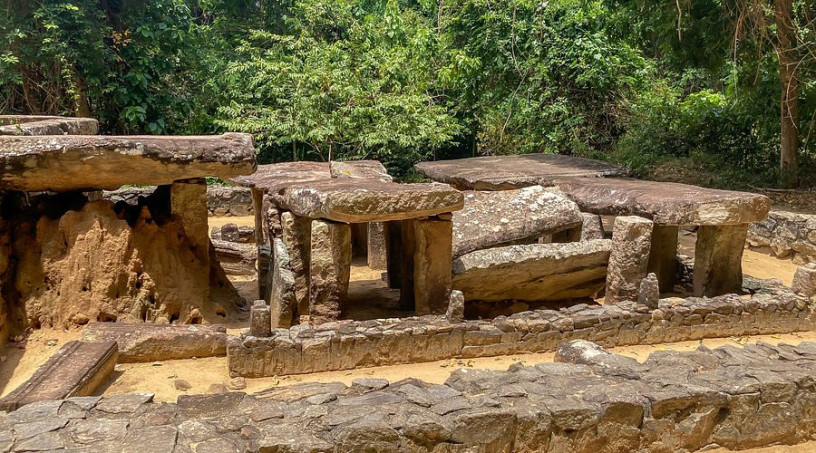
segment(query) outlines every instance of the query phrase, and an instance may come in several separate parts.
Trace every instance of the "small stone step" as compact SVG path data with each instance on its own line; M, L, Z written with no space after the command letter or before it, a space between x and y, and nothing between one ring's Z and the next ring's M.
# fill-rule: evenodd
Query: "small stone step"
M39 368L31 378L5 397L0 400L0 411L12 411L29 403L46 400L61 399L77 396L90 396L107 379L114 369L118 355L116 341L96 342L72 341L67 343Z
M147 362L198 357L226 356L226 328L222 325L166 325L142 323L91 323L83 331L83 341L115 341L118 345L119 353L118 358L119 362Z

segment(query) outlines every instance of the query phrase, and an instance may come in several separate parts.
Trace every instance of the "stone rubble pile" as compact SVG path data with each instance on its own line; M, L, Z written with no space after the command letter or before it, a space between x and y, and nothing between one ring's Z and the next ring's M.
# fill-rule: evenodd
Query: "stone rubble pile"
M753 223L749 226L747 241L751 248L761 248L768 247L776 257L781 259L792 258L794 264L816 263L816 215L772 210L766 220Z

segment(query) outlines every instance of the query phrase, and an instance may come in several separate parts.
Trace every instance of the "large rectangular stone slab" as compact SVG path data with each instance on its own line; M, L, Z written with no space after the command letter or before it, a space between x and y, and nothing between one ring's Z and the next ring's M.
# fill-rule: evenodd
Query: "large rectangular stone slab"
M576 157L550 154L527 154L514 156L489 156L419 163L414 166L418 172L435 181L445 182L463 190L506 190L538 185L553 178L571 176L594 177L620 175L624 173L620 167L600 161Z
M120 362L148 362L164 360L185 359L196 357L226 356L226 329L220 325L169 325L142 323L91 323L83 330L83 340L96 342L100 341L117 342Z
M581 225L583 220L577 205L552 188L546 189L539 185L515 190L499 191L468 191L464 193L464 208L453 214L453 258L476 250L509 244L517 241L537 239L543 235L555 233Z
M751 193L704 188L677 183L646 181L621 178L558 178L552 182L560 187L565 195L577 203L581 210L603 215L635 215L651 219L654 223L664 225L732 225L760 221L767 218L771 203L769 197Z
M253 173L256 167L255 152L251 135L247 134L230 133L217 136L86 136L82 135L5 137L0 143L0 163L4 170L0 178L0 190L39 191L51 190L57 192L90 189L116 189L124 185L166 185L175 181L212 176L226 179Z
M98 133L98 120L91 118L83 118L52 116L18 115L0 115L0 135L32 136L35 135L94 135Z
M462 256L453 261L453 271L452 288L463 292L467 300L497 301L502 300L557 301L595 296L604 285L611 248L611 241L603 239L569 243L515 245L476 251Z
M446 185L438 184L399 184L368 179L344 179L304 182L282 189L277 197L280 206L299 216L323 219L349 223L361 223L400 220L438 215L462 209L463 203L462 193Z
M106 380L113 370L117 360L117 346L115 341L92 342L80 341L71 341L63 346L24 383L19 387L0 400L0 411L12 411L24 405L38 401L69 398L75 396L90 396Z
M262 165L257 166L257 170L251 174L234 178L232 181L243 186L260 189L267 192L275 192L281 188L291 184L309 181L324 180L331 178L330 168L329 163L319 162L299 161L301 162L290 162Z

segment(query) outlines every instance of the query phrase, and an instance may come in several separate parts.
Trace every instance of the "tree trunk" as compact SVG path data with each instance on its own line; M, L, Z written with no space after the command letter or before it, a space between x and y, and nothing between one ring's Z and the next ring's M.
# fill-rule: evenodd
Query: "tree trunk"
M797 62L794 54L795 40L795 30L793 22L792 0L774 0L775 21L777 26L778 39L777 50L779 62L781 89L780 104L781 126L780 182L784 188L795 188L798 184L798 171L797 156L799 144L798 129L799 116L798 107L798 98L799 90L796 69Z

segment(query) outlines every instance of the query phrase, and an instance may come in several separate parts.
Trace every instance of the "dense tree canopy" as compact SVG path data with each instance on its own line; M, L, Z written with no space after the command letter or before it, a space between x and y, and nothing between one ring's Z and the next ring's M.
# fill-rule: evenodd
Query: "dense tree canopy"
M104 133L212 133L229 129L254 133L263 161L378 158L402 176L419 160L489 154L548 152L583 155L620 161L643 173L667 163L682 168L692 161L702 174L709 170L717 176L700 183L735 186L794 183L797 156L801 183L813 185L816 117L814 1L810 0L135 0L9 0L0 17L0 113L42 113L99 117Z

